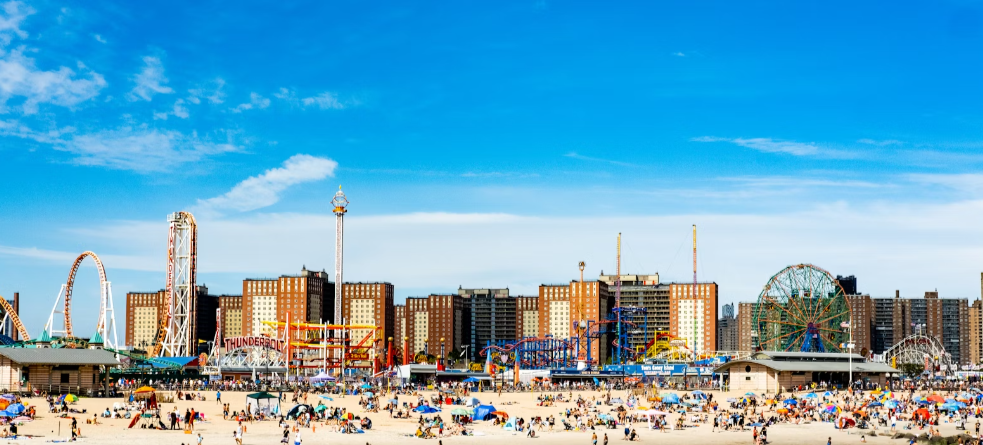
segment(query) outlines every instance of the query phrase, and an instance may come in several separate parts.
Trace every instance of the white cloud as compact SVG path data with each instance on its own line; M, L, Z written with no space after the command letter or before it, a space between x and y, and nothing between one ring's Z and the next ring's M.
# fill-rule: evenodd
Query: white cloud
M355 102L344 102L340 100L337 94L333 92L325 92L310 97L298 98L295 92L286 88L280 88L277 92L273 94L274 97L294 105L306 108L316 108L324 110L331 109L344 109L356 104Z
M272 205L279 201L279 195L291 186L307 182L318 181L333 176L338 163L330 159L302 154L297 154L286 160L281 167L270 169L260 175L251 177L239 183L228 192L220 196L198 201L197 208L207 211L224 210L250 211Z
M99 34L94 34L93 37L97 42L104 44L108 43L106 39Z
M908 176L913 182L929 185L936 185L976 195L983 194L983 174L913 174Z
M23 47L0 55L0 105L6 105L8 101L14 98L23 98L22 109L25 114L37 113L39 105L47 103L67 107L71 107L97 96L106 83L103 76L88 69L79 61L78 68L82 76L76 76L76 72L66 67L61 67L55 71L45 71L37 68L34 59L24 56Z
M199 104L202 98L213 104L220 104L224 103L225 94L223 88L226 82L220 78L216 78L216 79L201 86L200 88L189 90L189 101L195 104Z
M813 142L802 142L778 140L770 138L726 138L707 136L703 136L690 139L694 142L722 142L731 143L743 147L766 153L774 153L787 154L797 156L808 156L812 157L823 156L841 159L850 159L858 157L857 153L841 150L829 148Z
M31 8L18 1L9 1L0 5L4 13L0 17L0 46L8 45L15 37L23 39L29 35L26 32L20 29L21 22L28 16L36 12Z
M676 52L672 55L679 57L685 57L686 55L685 53L681 52Z
M240 148L230 142L220 143L204 140L196 134L186 135L176 131L126 127L118 130L109 130L91 134L77 135L68 140L55 145L56 149L76 154L75 163L81 165L102 166L114 169L131 170L143 173L168 171L179 165L197 162L209 156L236 151Z
M0 121L0 136L15 137L31 140L41 143L45 143L49 144L61 141L62 136L68 134L72 133L76 130L72 127L58 128L54 127L46 131L41 131L35 130L17 120L8 120L4 121Z
M886 140L876 140L867 138L863 138L858 140L857 142L862 144L878 146L881 147L893 145L901 145L902 143L901 141L892 139Z
M155 94L169 94L173 93L173 88L166 86L168 80L164 74L164 68L161 61L158 57L150 56L143 57L144 67L134 78L135 86L131 91L129 97L131 101L140 100L150 101Z
M155 120L167 120L169 116L173 115L174 116L182 119L186 119L190 116L189 112L187 108L184 104L185 103L184 99L179 99L175 101L175 102L171 111L159 112L154 112L153 115Z
M599 163L603 163L621 166L636 166L635 164L614 160L592 157L581 155L575 152L570 152L563 155L565 157L586 161Z
M253 109L263 109L268 108L271 102L270 99L263 97L257 93L253 92L250 95L250 102L241 104L232 109L232 113L240 113L243 111Z
M302 105L309 107L313 106L322 109L343 109L347 106L341 102L340 102L336 94L331 92L325 92L315 96L301 99Z

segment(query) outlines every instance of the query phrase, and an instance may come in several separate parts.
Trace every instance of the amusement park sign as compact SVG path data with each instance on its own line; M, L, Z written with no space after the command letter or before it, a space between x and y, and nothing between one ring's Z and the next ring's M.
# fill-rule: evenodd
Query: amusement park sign
M267 337L255 336L250 337L236 337L224 339L225 347L226 351L246 347L263 347L280 351L284 350L286 346L286 341Z

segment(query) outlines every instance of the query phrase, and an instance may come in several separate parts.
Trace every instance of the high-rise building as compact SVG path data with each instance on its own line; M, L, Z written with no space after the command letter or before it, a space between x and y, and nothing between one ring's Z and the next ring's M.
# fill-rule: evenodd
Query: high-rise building
M218 299L222 320L222 338L229 338L243 336L242 311L242 305L243 297L240 295L220 295Z
M401 349L403 348L404 340L408 335L406 323L406 307L404 303L403 305L394 305L393 309L394 317L393 329L394 335L393 335L395 344Z
M167 294L165 289L154 292L131 292L126 295L126 325L125 344L140 349L152 348L156 340L160 317L166 314ZM192 327L192 338L197 340L210 341L214 338L216 324L215 315L218 304L218 298L209 294L207 286L199 285L196 289L196 296L193 301L195 305L195 316Z
M305 266L299 275L283 275L277 278L252 278L243 280L242 297L242 329L244 335L275 335L276 329L262 322L301 322L318 323L322 321L324 304L330 300L327 294L333 290L329 285L327 272L308 271Z
M717 331L716 327L718 300L718 287L716 283L699 283L695 284L683 283L671 283L670 288L670 335L677 338L685 339L687 347L696 352L717 351L716 337Z
M843 276L837 275L835 279L840 285L844 291L844 295L856 295L860 293L857 290L857 280L855 276Z
M551 335L557 338L572 338L580 336L581 330L590 324L605 321L614 306L614 297L605 281L572 281L568 284L544 284L539 287L540 311L540 336ZM610 354L613 336L606 334L604 338L591 342L591 357L599 363L604 363ZM586 359L586 342L581 342L581 350L577 351L578 359Z
M754 338L756 334L753 322L754 313L756 312L758 303L750 302L741 302L738 306L737 320L738 328L738 350L742 352L754 352L756 339Z
M894 298L873 298L873 333L871 341L871 350L875 353L883 353L908 336L918 334L934 337L940 340L955 363L964 364L973 363L974 351L981 351L972 340L974 329L980 329L972 323L971 310L968 299L939 298L938 292L926 292L923 298L902 298L897 290ZM974 311L974 317L981 317Z
M850 329L852 333L854 348L853 352L865 356L872 351L872 340L875 324L875 316L876 312L873 300L869 295L861 295L847 294L846 297L850 310Z
M539 298L534 296L518 296L516 299L516 331L518 339L539 336Z
M460 350L462 345L469 343L466 334L470 328L465 302L465 298L459 295L431 295L427 297L408 297L406 301L404 321L397 321L397 324L404 324L411 358L422 352L435 356L440 356L441 337L444 339L444 353L448 354L455 349Z
M469 313L470 327L468 338L471 349L475 352L474 357L481 357L480 352L490 344L494 345L504 341L515 341L519 336L517 329L517 299L509 297L507 292L491 293L479 293L467 295L460 295L463 299L462 303Z
M670 329L670 284L660 283L658 273L650 275L620 275L621 286L620 291L622 307L637 307L646 309L646 329L633 329L629 339L629 346L638 351L644 348L646 344L656 338L656 333L668 333ZM611 294L615 293L618 275L606 275L602 273L599 279L607 284Z
M166 291L162 289L155 292L131 292L126 294L126 325L125 344L141 350L146 350L154 346L159 326L159 316L165 313Z
M386 340L394 335L394 286L390 283L384 282L363 283L344 283L342 290L343 299L342 304L342 315L346 324L353 325L371 325L376 326L374 341L380 341L379 345L385 344ZM351 340L356 343L373 332L369 329L351 329Z
M972 304L968 309L969 328L970 334L969 338L970 342L969 349L969 364L979 364L983 358L983 300L973 300Z
M734 306L732 303L723 305L721 318L717 321L717 349L723 351L735 351L739 350L738 333L738 322L734 312Z

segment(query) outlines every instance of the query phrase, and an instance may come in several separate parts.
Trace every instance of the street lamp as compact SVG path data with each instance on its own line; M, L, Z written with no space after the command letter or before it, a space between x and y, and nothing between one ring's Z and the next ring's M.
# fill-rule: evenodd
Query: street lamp
M467 344L461 346L462 349L463 347L467 358L467 366L470 366L471 361L470 360L470 351L469 349L471 345Z

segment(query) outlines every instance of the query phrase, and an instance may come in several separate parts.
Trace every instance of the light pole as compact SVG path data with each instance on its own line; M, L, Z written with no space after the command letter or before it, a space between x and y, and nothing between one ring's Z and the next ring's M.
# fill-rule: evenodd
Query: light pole
M466 368L470 368L470 362L471 364L470 357L470 345L468 344L464 344L466 345L461 345L462 348L464 348L467 360Z

